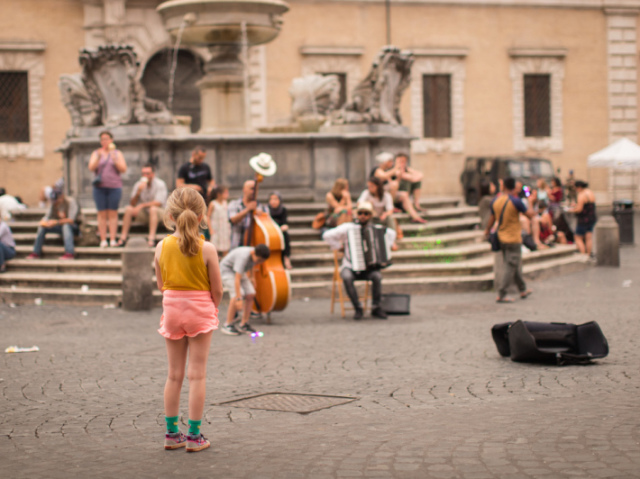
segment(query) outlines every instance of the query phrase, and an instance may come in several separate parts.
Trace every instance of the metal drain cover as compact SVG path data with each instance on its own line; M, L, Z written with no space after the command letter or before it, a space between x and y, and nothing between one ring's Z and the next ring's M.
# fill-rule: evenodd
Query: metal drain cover
M357 400L358 398L352 397L291 393L266 393L258 395L244 398L236 400L219 403L219 406L225 405L234 407L277 411L288 412L294 412L302 414L308 414L320 410L344 404Z

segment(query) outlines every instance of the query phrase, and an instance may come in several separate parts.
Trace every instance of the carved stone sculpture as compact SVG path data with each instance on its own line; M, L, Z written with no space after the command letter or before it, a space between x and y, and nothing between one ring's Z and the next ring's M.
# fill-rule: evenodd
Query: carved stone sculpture
M146 93L142 85L136 78L139 66L135 52L131 46L102 46L96 51L81 49L79 60L82 69L82 73L60 76L59 87L63 102L71 116L73 127L103 126L108 127L137 123L142 124L175 124L173 117L162 102L146 98Z
M321 75L315 74L293 79L289 92L292 98L292 119L295 121L302 117L311 115L316 116L325 116L331 113L335 109L340 97L340 81L336 75Z
M398 48L391 46L386 46L378 54L367 77L358 84L352 94L352 101L333 115L331 122L335 124L356 123L382 123L396 125L400 125L402 122L399 110L400 101L403 94L410 82L413 58L410 52L401 52Z

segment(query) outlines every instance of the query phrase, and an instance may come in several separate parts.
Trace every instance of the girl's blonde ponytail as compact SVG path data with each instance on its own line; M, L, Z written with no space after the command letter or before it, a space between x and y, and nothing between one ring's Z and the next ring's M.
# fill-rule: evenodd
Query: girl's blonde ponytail
M184 187L174 190L168 199L166 205L164 222L168 229L173 230L176 226L180 234L178 241L179 248L182 253L187 256L193 256L197 255L200 249L200 240L199 227L205 227L204 220L206 206L201 195L193 189ZM198 222L198 216L202 218Z

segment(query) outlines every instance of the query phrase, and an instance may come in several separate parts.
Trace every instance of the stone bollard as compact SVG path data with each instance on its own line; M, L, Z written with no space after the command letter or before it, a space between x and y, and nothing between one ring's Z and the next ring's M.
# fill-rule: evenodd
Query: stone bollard
M135 237L137 238L130 238L126 245L122 254L122 273L123 275L122 286L123 297L122 304L123 309L130 311L150 310L152 306L153 285L152 280L152 264L155 250L149 247L144 239Z
M620 267L620 262L619 248L620 244L619 228L618 224L612 216L605 216L598 219L595 229L595 235L596 257L598 266L611 266Z

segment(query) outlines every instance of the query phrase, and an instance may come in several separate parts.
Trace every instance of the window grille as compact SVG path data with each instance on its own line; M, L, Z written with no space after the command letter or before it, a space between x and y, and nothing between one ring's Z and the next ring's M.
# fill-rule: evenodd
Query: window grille
M547 137L551 136L551 110L550 93L551 75L547 74L524 74L524 95L525 137Z
M325 76L333 75L337 76L339 81L340 87L340 94L338 102L335 108L336 110L342 108L346 102L347 94L347 74L343 72L322 72L318 74Z
M451 138L452 134L451 129L451 75L443 74L436 75L423 75L423 136L426 138Z
M5 143L30 143L29 114L28 72L19 72L5 71L0 73L0 142Z

